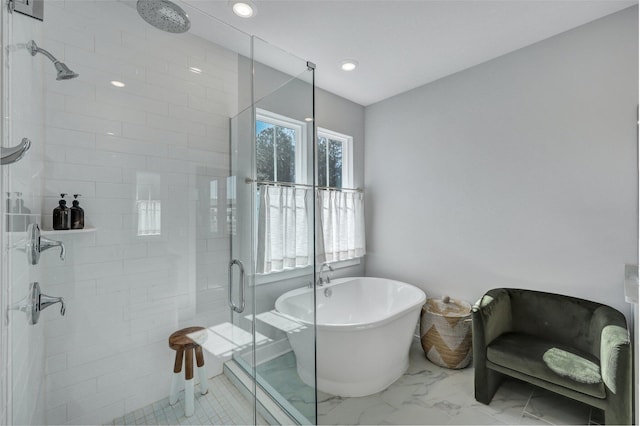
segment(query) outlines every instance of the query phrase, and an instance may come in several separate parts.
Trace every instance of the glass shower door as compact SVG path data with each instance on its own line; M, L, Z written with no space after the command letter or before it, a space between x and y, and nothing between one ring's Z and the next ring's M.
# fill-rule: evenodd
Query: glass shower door
M228 270L228 301L231 319L229 327L228 336L234 347L233 358L249 377L249 382L244 384L250 391L253 401L253 418L255 424L257 419L255 398L256 392L254 362L255 346L252 293L254 276L253 235L253 211L254 199L250 186L245 183L245 179L250 179L251 175L253 157L251 129L253 118L252 108L249 107L230 120L231 169L227 184L228 214L228 227L230 234L230 260ZM250 61L240 59L240 69L250 66Z
M231 120L231 150L230 205L231 253L229 294L233 329L238 342L244 342L251 336L251 343L234 352L233 357L253 379L252 385L256 408L275 404L293 421L303 424L316 424L314 293L315 260L314 243L314 65L253 37L252 42L252 60L240 61L239 71L252 76L252 87L243 94L241 88L240 99L251 97L251 106ZM295 318L278 311L276 302L284 293L302 288L307 294L309 317Z

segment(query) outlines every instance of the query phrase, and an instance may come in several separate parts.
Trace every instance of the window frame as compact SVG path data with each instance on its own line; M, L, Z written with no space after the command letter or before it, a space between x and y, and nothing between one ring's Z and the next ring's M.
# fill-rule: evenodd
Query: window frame
M294 130L296 138L295 143L295 181L290 183L308 184L307 165L306 157L307 155L307 123L282 115L271 112L257 107L256 112L256 128L258 121L282 127L291 128ZM277 182L277 162L274 154L274 178ZM257 139L257 127L254 131Z
M324 128L318 127L316 136L318 140L322 137L324 137L328 140L338 141L342 143L342 188L353 188L353 137L348 135L344 134ZM316 172L316 182L318 178L317 171L320 165L317 163ZM329 171L327 170L326 176L329 177ZM319 154L316 152L316 158L319 158ZM326 185L322 185L328 187L329 182L326 182ZM328 160L328 155L326 157Z
M256 120L283 127L294 128L296 135L301 143L296 143L295 183L310 184L307 166L308 162L307 155L307 141L308 123L262 109L256 109ZM316 153L316 182L318 182L318 165L317 140L321 137L342 142L342 188L354 188L353 140L351 136L321 127L316 127L314 136L316 140L314 146ZM312 265L265 274L256 274L255 285L261 285L306 276L313 272ZM361 257L342 261L333 262L332 266L337 270L344 268L356 266L361 264Z

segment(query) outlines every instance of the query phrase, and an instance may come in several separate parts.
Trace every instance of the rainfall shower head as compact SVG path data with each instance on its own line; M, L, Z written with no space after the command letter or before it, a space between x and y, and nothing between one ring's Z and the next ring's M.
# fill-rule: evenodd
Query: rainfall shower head
M52 55L47 51L37 46L34 40L30 40L26 46L33 57L38 53L41 53L53 62L57 72L57 80L66 80L78 77L78 74L69 69L65 64L59 61Z
M140 16L148 23L161 30L172 33L183 33L189 30L191 25L189 17L184 10L175 4L167 0L137 0L137 10Z

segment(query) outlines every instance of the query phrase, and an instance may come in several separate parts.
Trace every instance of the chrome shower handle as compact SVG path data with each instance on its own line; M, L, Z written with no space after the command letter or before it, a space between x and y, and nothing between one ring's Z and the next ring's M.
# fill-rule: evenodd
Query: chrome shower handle
M229 264L228 285L228 302L233 311L237 313L243 313L245 306L245 299L244 295L245 287L245 272L243 264L240 260L236 259L232 259ZM240 283L241 285L239 290L240 306L235 305L232 299L233 279L233 265L238 265L240 272Z
M40 252L42 252L48 249L55 247L59 247L61 248L60 255L60 259L64 261L66 256L66 252L64 244L60 241L52 240L44 237L40 237Z
M8 310L18 310L27 314L28 322L30 325L34 325L38 323L41 311L54 304L59 303L61 304L60 313L63 317L66 312L66 306L63 297L52 297L41 293L40 284L37 282L30 283L29 294L20 301L9 306L7 313L7 320L8 318Z
M54 297L43 294L40 294L39 301L39 310L41 311L50 306L57 303L61 304L60 312L61 316L64 316L66 311L65 303L63 297Z
M20 160L25 154L31 146L31 141L27 138L23 138L20 144L14 147L10 148L0 148L0 165L8 165L16 162Z
M39 226L36 224L30 224L27 229L27 234L25 246L29 265L35 265L39 263L40 253L54 247L61 247L60 256L60 260L65 260L66 254L65 246L62 242L49 239L41 236L41 232Z

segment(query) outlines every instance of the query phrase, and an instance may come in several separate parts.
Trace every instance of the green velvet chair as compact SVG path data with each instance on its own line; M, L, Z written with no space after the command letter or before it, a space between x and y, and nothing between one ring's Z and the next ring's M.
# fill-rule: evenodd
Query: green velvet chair
M565 396L604 410L606 424L632 424L632 352L625 318L622 313L606 305L572 297L530 290L502 288L488 291L472 308L475 399L489 405L504 376L511 376Z

